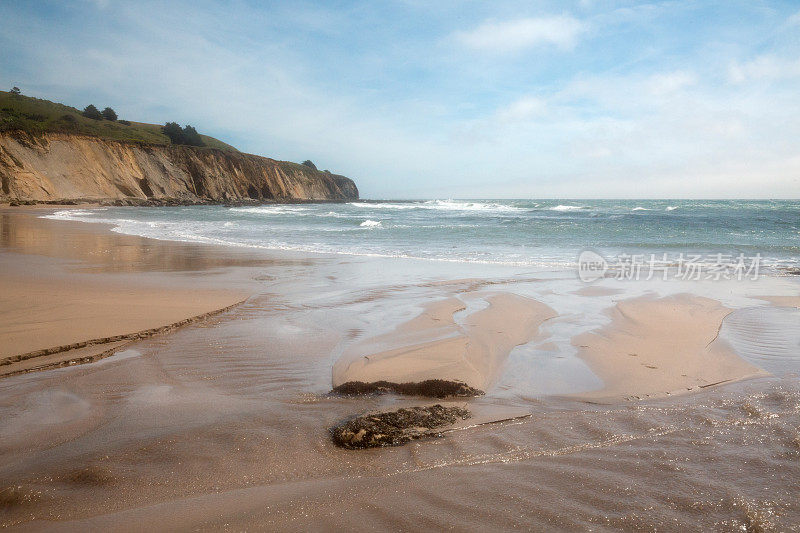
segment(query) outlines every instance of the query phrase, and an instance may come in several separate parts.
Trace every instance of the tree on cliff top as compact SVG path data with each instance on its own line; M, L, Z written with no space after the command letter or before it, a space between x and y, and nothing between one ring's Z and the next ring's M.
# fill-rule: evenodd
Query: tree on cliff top
M310 160L306 160L302 162L302 165L309 167L315 170L318 170L314 163Z
M204 143L195 128L189 125L182 129L179 124L175 122L168 122L162 128L162 132L169 137L172 144L181 145L204 146Z
M100 112L94 105L90 104L83 110L82 114L86 117L95 120L103 120L103 116Z
M107 120L112 121L116 121L118 117L116 113L112 108L108 107L106 107L101 113L102 116Z
M199 134L193 126L186 125L183 130L184 144L195 146L203 146L204 144Z
M167 122L162 128L162 132L169 137L172 144L182 144L183 136L183 132L179 124L175 122Z

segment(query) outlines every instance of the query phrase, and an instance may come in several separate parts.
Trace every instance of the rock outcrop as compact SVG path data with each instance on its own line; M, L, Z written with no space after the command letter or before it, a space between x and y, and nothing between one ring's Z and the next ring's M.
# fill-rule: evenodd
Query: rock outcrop
M483 391L473 388L462 382L438 379L432 379L419 382L396 383L385 381L379 381L367 383L359 381L350 381L333 388L331 393L344 396L378 395L391 393L410 396L432 397L441 399L451 397L471 397L483 395Z
M94 137L52 133L34 137L19 133L0 133L0 201L27 201L50 202L65 200L137 200L154 204L256 201L273 201L277 202L358 199L358 190L354 182L349 178L297 164L234 151L175 145L155 145L107 140Z
M435 430L455 423L460 420L465 420L471 417L471 413L462 407L447 407L437 404L429 406L402 408L395 411L369 414L352 419L330 429L331 438L336 445L344 448L355 449L402 445L410 441L435 434Z

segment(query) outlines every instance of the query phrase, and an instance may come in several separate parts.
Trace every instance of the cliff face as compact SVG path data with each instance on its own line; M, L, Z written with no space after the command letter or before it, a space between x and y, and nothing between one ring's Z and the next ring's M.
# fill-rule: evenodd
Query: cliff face
M301 165L238 152L183 146L148 145L106 140L93 137L59 134L30 137L0 133L0 200L28 200L45 201L79 199L110 199L171 200L183 202L258 200L277 201L310 200L344 200L359 198L355 182L346 177L315 170Z

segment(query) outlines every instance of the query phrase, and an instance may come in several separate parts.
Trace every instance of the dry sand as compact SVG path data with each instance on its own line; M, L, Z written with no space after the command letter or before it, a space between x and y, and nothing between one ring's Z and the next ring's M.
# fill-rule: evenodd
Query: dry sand
M602 379L605 385L601 390L580 394L582 398L593 400L643 399L686 393L715 385L767 374L766 372L738 357L727 344L717 338L723 319L731 311L715 300L684 294L656 299L644 297L621 301L610 311L611 323L602 329L575 337L572 343L579 348L579 354Z
M464 303L455 297L429 304L422 314L391 332L359 343L343 354L333 368L333 385L337 386L348 381L372 382L382 380L401 383L437 379L461 381L483 391L492 382L509 352L516 346L529 342L535 337L542 322L557 315L550 307L528 298L508 293L494 293L485 297L489 307L467 316L462 323L456 323L453 314L466 308Z

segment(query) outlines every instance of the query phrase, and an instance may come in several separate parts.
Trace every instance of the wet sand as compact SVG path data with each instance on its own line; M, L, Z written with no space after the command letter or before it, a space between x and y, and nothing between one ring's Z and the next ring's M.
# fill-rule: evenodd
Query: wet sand
M486 295L487 308L469 314L458 324L453 314L467 310L464 302L455 297L429 304L421 315L402 325L391 333L368 339L355 345L338 360L333 368L333 385L337 386L350 381L372 382L383 380L397 383L416 382L432 379L459 381L483 391L491 384L510 351L516 346L529 342L536 336L540 323L557 314L551 308L534 300L506 293Z
M44 349L64 347L85 341L129 334L154 329L234 305L246 299L247 294L237 291L152 287L145 285L118 284L89 281L43 279L35 274L28 276L15 276L6 274L0 278L0 359Z
M604 328L575 337L573 344L579 348L579 354L603 380L605 386L599 390L581 394L581 398L610 401L652 398L681 394L716 385L767 375L765 371L739 357L726 342L718 338L723 319L732 311L714 300L683 293L663 298L642 297L618 302L610 312L611 322Z
M800 328L771 330L758 321L791 326L796 308L770 307L756 295L796 296L800 291L795 279L770 279L758 284L601 284L591 291L570 275L366 258L277 254L148 240L114 234L100 226L37 220L24 211L0 212L1 259L8 272L40 271L44 280L77 279L120 287L249 293L248 301L216 316L124 346L116 354L96 363L0 378L0 524L29 530L144 529L393 529L728 530L788 529L800 522L800 438L797 421ZM418 440L401 447L355 451L336 448L326 430L356 414L431 403L423 399L389 396L329 397L336 362L394 350L413 355L392 372L419 370L419 352L438 355L441 344L451 338L490 343L478 352L486 396L463 401L475 418L437 438ZM746 372L754 365L770 374L671 396L661 395L690 375L708 380ZM626 395L655 391L661 398L624 401ZM510 412L529 416L487 425ZM13 317L14 301L3 304L2 312ZM467 366L451 359L439 369Z
M58 249L51 248L52 235L35 215L42 209L27 208L22 210L17 224L10 222L9 213L4 213L2 229L6 246L13 239L26 242L25 252L34 251L37 257L16 253L12 247L6 247L0 261L3 274L0 278L0 377L33 370L92 361L112 354L130 341L167 331L200 320L244 301L250 294L244 289L193 287L186 283L172 283L167 279L148 276L123 276L118 279L80 271L80 266L57 260L44 260L38 255L45 250L59 256ZM65 238L61 246L70 248L70 258L78 257L89 258L97 253L94 235L90 232L71 241ZM109 248L135 250L136 239L120 237ZM20 230L29 240L18 240ZM134 258L129 254L126 261Z

